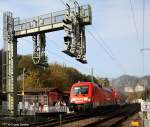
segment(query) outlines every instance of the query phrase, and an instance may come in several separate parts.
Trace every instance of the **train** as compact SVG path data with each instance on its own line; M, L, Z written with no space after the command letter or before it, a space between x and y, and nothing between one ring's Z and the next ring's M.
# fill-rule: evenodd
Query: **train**
M102 85L91 82L80 82L73 84L70 91L70 106L69 106L71 111L81 111L91 109L95 109L100 107L116 105L124 105L126 101L126 97L115 89L113 88L107 88L102 86Z

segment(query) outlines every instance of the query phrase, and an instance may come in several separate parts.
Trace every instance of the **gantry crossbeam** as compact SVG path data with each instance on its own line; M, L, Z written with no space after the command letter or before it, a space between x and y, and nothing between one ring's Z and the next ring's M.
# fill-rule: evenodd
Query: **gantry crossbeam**
M28 19L20 20L19 18L15 18L14 21L14 26L15 36L18 38L26 36L28 36L39 33L44 32L50 32L64 29L63 22L63 21L65 14L66 10L62 10L64 11L59 11L35 17ZM92 20L91 19L91 9L90 5L85 5L87 6L81 6L81 12L81 17L83 17L83 25L90 25Z

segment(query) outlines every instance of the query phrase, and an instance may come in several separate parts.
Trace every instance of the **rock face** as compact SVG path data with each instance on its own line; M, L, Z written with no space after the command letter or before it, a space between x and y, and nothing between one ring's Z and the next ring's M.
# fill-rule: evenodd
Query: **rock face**
M126 75L122 75L124 76L121 76L111 81L111 83L114 87L118 88L121 92L124 92L125 88L126 87L130 87L131 89L135 89L136 87L140 85L140 86L144 86L144 85L148 88L150 88L150 76L145 76L140 78L138 77Z

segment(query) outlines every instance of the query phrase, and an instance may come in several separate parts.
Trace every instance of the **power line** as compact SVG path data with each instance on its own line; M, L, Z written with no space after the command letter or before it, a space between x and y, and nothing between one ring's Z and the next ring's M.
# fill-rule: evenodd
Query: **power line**
M80 65L74 63L70 61L64 57L57 54L47 49L47 51L55 56L56 56L66 61L71 64L75 64L73 65L78 66ZM90 69L88 68L86 68L84 67L87 72L87 69Z
M61 3L68 8L68 4L70 6L72 3L73 7L76 3L77 4L79 5L79 2L75 1L77 0L71 1L72 0L67 1L70 3L70 5L66 2L65 2L62 0L60 0Z
M102 43L105 48L106 48L113 58L115 58L113 53L110 49L106 42L102 37L97 31L95 27L93 26L94 29L96 34L97 34L98 38L102 41L100 42L104 42Z
M143 46L141 50L140 42L141 43L139 35L139 33L136 22L134 8L133 7L132 0L130 0L130 5L131 9L130 7L131 10L133 22L135 28L136 36L137 40L139 44L139 48L141 52L142 50L144 52L144 48ZM142 64L141 62L142 67L141 71L143 75L144 73L144 54L145 53L141 53L141 57L142 61L141 59ZM143 44L143 39L142 42Z
M65 58L54 53L52 53L59 57L61 57L65 60L71 63L73 62L68 61L66 58ZM78 65L74 63L72 64L77 65L78 67ZM53 41L54 42L54 40L50 40ZM52 43L55 44L57 44L56 43ZM58 51L59 51L59 50L55 50ZM58 45L56 45L56 46L57 46ZM50 51L50 50L49 49L49 51ZM62 51L60 51L60 52L61 52Z
M69 63L79 67L79 64L77 64L73 62L72 62L64 57L59 55L56 53L52 51L47 48L46 51L51 54L60 58L68 62ZM88 69L90 72L90 67L83 67L79 70L78 68L77 71L78 69L82 74L82 69L85 68L83 69L87 71ZM32 42L31 40L28 40L24 38L22 38L23 40L27 42L28 41L29 43L29 41ZM30 44L31 44L32 43L30 43ZM58 51L58 50L57 49L57 51Z
M57 47L61 46L59 45L58 44L55 40L52 40L47 37L47 40L48 38L51 42L55 42L56 43L52 43ZM93 66L88 63L85 65L88 65L88 67L83 67L87 70L88 68L88 70L93 67ZM72 63L73 62L66 60L68 61L68 62L73 64L77 66L80 66L74 63ZM63 56L59 56L57 55L59 57L62 59L67 60L64 58L65 57L61 58ZM53 55L55 55L57 54L53 53ZM55 50L58 51L60 50ZM95 71L96 73L96 70Z
M144 49L145 45L144 47L145 39L145 0L143 0L143 15L142 19L143 21L142 25L143 31L143 36L142 40L143 46L142 48ZM143 72L143 76L145 74L145 70L144 66L145 62L144 57L144 50L142 53L142 66L143 70L142 68Z
M120 70L124 72L122 73L125 73L125 71L123 67L120 62L118 62L114 56L106 49L108 48L104 48L106 47L96 38L94 34L87 29L87 30L90 34L100 47L102 47L106 53L111 59L117 63L117 66L119 66Z
M103 45L95 36L94 34L87 29L86 29L90 35L94 38L99 46L102 47L109 57L114 60L114 58Z
M139 43L139 49L140 47L140 43L139 34L136 22L134 8L133 7L132 0L130 0L130 7L132 15L133 23L135 28L137 39L137 40Z
M143 48L139 50L143 51L146 51L150 50L150 48Z
M107 43L97 31L95 27L93 25L93 27L95 30L95 32L101 41L102 43L103 41L102 45L103 43L103 46L109 53L112 57L113 59L112 60L116 61L116 62L120 68L122 70L123 70L124 74L125 72L125 70L123 66L117 59L113 53L112 51L107 44Z
M143 18L142 16L143 22L142 26L143 30L143 36L142 40L143 44L143 50L145 48L145 44L144 46L145 40L145 0L143 0ZM143 68L143 77L145 75L145 71L144 64L145 64L144 51L141 53L143 53L142 56L143 60L142 58ZM144 94L144 99L147 100L147 96L146 89L147 89L146 86L145 81L143 84L145 89Z
M51 51L47 48L46 50L50 53L68 62L71 64L74 64L75 66L79 66L79 64L74 63L64 57L57 54L52 51ZM22 38L24 41L28 41L33 42L31 40L27 40ZM86 71L88 69L89 71L89 68L84 67ZM51 39L51 41L52 41L52 40ZM57 51L58 51L58 50L57 49Z
M58 55L55 53L50 52L52 53L52 54L57 56L60 57L60 58L65 60L72 64L77 65L75 66L80 66L76 64L71 62L71 61L68 60L63 57ZM53 43L57 48L59 46L58 43L56 43L56 41L52 40L47 37L47 40L48 38L51 42L55 42L55 43ZM87 70L88 69L89 71L89 68L93 67L88 63L88 65L87 63L88 67L83 67ZM55 50L58 51L60 50Z
M65 6L66 6L66 3L62 0L60 0L61 3Z
M56 47L60 47L60 46L56 41L52 40L47 36L46 37L47 39L52 42L56 42L54 43L53 43Z

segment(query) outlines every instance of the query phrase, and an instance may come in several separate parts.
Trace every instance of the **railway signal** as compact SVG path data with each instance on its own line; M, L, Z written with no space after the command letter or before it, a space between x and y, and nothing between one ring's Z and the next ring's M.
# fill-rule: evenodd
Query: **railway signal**
M86 52L86 46L85 31L83 19L81 16L82 12L81 10L82 10L78 4L78 3L75 2L74 4L75 6L73 11L71 11L70 6L67 4L66 3L67 7L67 13L65 15L65 19L63 20L64 24L64 29L67 35L64 38L65 46L65 50L64 48L63 52L72 57L73 57L77 58L75 59L82 63L87 63L85 56Z
M78 55L76 59L82 63L87 63L87 61L85 57L86 51L86 42L85 33L85 29L82 25L80 32L79 30L80 33L78 39L79 37L79 42L80 42L77 49L78 49Z
M37 34L32 36L32 39L34 43L33 44L33 50L32 59L34 64L42 66L47 67L47 60L45 54L46 40L45 33L40 33L42 34Z
M64 25L62 26L64 26L64 30L66 35L64 37L64 48L63 52L72 57L75 57L74 53L71 52L71 49L72 45L71 47L73 40L74 37L73 32L73 28L74 30L73 24L74 26L73 21L73 17L71 16L70 7L67 3L67 7L68 7L63 21Z

